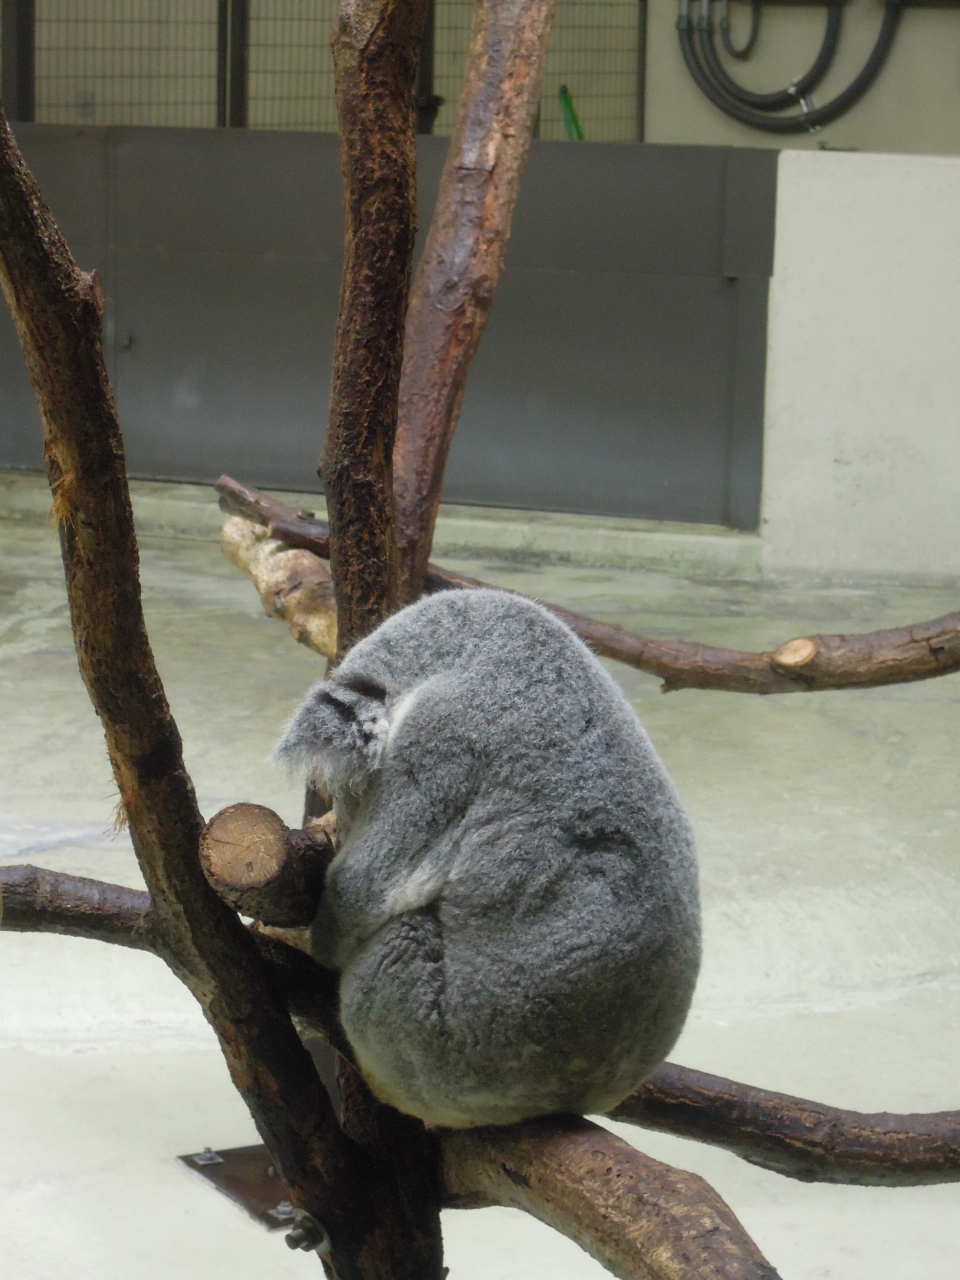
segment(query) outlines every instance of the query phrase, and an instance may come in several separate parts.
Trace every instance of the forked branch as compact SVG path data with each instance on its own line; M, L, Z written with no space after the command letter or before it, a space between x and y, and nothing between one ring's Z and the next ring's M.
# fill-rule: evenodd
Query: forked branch
M724 1148L756 1165L799 1180L853 1185L910 1186L960 1181L960 1111L910 1114L863 1114L769 1091L667 1063L642 1088L609 1113L611 1118ZM0 929L60 933L149 950L157 949L150 927L149 894L29 866L0 867ZM336 976L296 950L260 932L254 938L264 957L274 969L291 1012L350 1057L338 1020ZM301 858L304 833L287 832L285 841L293 863ZM241 885L222 886L227 899L242 891Z
M110 759L150 898L156 949L193 992L217 1034L233 1078L290 1189L291 1200L325 1224L333 1241L333 1259L341 1280L411 1275L424 1269L411 1258L410 1238L384 1189L383 1172L344 1137L312 1061L290 1020L281 991L248 931L206 883L197 858L202 822L182 757L181 742L158 675L142 617L136 544L119 427L101 350L102 303L95 278L79 272L0 113L0 277L21 343L43 421L45 459L59 529L72 627L82 677L104 729Z
M160 955L164 945L154 929L150 896L147 892L27 865L0 866L0 931L56 934L111 943ZM250 930L252 942L271 971L273 981L282 994L291 1015L347 1057L352 1055L339 1021L338 975L319 966L310 955L255 927Z

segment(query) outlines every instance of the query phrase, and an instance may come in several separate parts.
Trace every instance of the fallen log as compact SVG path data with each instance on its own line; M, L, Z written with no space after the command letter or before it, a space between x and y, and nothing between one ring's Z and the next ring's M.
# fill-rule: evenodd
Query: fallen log
M921 1114L857 1113L750 1086L666 1063L643 1087L608 1114L615 1119L721 1147L758 1166L801 1181L893 1187L914 1186L960 1181L960 1111Z
M960 611L908 626L860 634L816 635L791 639L772 651L752 653L679 640L662 642L548 603L541 602L564 622L598 655L616 660L662 678L664 692L687 688L765 694L862 688L927 679L960 670ZM328 531L324 522L301 519L291 507L278 510L273 499L271 509L260 511L276 544L295 548L321 558L328 553ZM427 591L478 588L489 584L430 565L427 572ZM222 503L232 509L259 510L246 495L255 494L223 476L216 484Z

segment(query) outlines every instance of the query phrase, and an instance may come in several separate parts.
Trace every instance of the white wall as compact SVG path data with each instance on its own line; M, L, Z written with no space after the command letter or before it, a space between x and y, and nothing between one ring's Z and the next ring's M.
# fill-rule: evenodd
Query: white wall
M763 499L764 568L773 575L806 572L833 576L894 573L922 576L960 576L960 158L795 152L780 155L775 257L770 303Z

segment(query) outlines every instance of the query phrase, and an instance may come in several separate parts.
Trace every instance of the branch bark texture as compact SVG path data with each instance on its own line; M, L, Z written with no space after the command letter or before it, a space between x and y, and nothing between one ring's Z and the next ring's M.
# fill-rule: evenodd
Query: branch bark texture
M777 1275L720 1197L701 1178L652 1160L604 1129L580 1117L557 1116L500 1129L448 1131L443 1134L443 1188L447 1203L455 1207L500 1205L522 1209L572 1239L621 1280L777 1280Z
M282 993L247 930L205 882L197 856L202 822L183 760L179 734L166 700L146 634L140 599L137 554L120 431L101 351L101 297L95 278L79 271L0 114L0 282L11 309L42 416L45 460L60 536L72 626L82 677L101 722L137 855L151 898L157 951L193 992L218 1036L232 1076L289 1187L293 1201L325 1224L333 1241L333 1263L342 1280L385 1280L421 1272L422 1254L414 1263L397 1199L388 1193L389 1176L344 1137L312 1062L289 1017Z
M393 520L392 464L403 339L416 225L416 158L414 124L414 83L427 0L341 0L333 48L345 205L344 269L335 350L328 434L321 466L331 527L331 565L338 604L340 653L374 628L397 606L397 567Z
M156 943L151 926L149 893L81 877L58 873L28 865L0 866L0 930L48 933L83 937L140 950L155 951Z
M487 320L503 266L513 212L529 150L539 100L546 49L557 0L477 0L457 124L447 153L435 212L413 286L406 328L394 465L394 477L401 598L407 604L422 595L448 451L457 422L469 368Z
M610 1113L610 1117L725 1148L753 1164L802 1181L897 1187L960 1181L960 1111L923 1114L856 1113L753 1087L667 1063L637 1092Z

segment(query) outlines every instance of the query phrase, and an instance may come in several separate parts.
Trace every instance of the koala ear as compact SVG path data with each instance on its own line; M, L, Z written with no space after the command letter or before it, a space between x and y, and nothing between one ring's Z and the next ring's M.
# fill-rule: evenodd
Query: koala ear
M329 680L315 686L295 713L273 753L275 762L302 776L318 778L335 787L344 783L356 785L377 768L387 731L386 696L384 689L373 682L354 678L346 681Z

